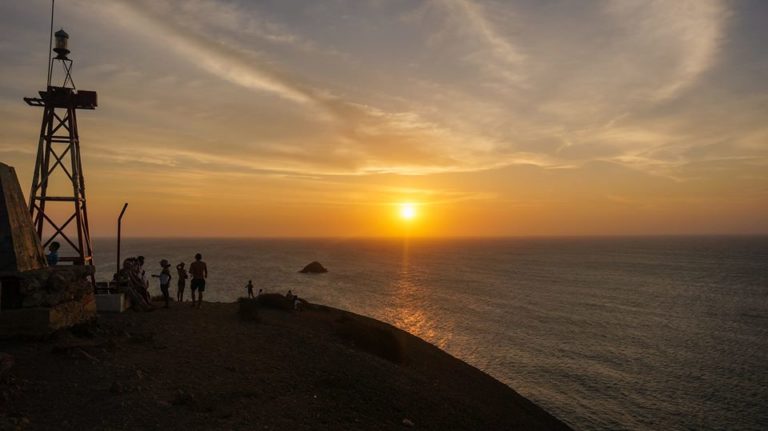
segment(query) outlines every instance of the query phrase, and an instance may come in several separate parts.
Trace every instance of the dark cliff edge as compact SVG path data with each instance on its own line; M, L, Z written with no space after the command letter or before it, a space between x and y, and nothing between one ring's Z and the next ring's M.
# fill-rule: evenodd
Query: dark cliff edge
M280 430L341 429L390 430L400 429L467 430L565 430L569 427L501 382L419 338L380 321L329 307L302 303L300 311L290 311L275 301L243 301L239 304L206 303L198 310L185 303L147 313L101 314L95 323L63 331L43 339L0 340L0 351L11 354L15 363L0 386L0 429L238 429Z

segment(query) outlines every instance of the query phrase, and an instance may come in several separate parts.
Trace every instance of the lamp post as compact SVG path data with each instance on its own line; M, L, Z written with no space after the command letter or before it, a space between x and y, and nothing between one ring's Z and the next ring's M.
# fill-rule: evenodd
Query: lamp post
M118 218L117 231L117 258L116 273L120 271L121 255L121 225L123 216L127 208L128 204L129 203L125 203L120 214Z

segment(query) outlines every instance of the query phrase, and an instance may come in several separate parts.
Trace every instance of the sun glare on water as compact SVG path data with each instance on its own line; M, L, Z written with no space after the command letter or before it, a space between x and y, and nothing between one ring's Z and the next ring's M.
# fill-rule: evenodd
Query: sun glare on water
M413 219L416 215L416 210L413 204L407 203L403 203L400 207L400 217L405 220L409 220Z

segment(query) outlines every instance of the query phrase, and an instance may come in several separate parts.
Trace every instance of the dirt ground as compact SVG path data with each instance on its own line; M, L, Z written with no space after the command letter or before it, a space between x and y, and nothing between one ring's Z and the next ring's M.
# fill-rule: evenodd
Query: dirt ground
M569 429L565 425L495 379L417 338L378 321L327 307L311 306L300 312L260 307L242 317L236 304L204 303L200 310L186 303L144 313L100 314L96 323L61 332L42 340L0 340L0 351L12 355L15 363L0 386L0 429L120 430L137 429L188 430L218 429L281 430L397 430L409 428L439 430L502 430Z

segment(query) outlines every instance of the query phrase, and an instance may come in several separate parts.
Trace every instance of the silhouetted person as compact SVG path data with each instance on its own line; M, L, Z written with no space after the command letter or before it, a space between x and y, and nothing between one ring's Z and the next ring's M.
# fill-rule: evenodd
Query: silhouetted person
M294 310L299 311L301 310L302 304L302 303L298 296L294 296L293 299L293 306Z
M252 285L252 280L249 280L247 286L246 284L248 298L254 298L253 290L254 288L253 283Z
M162 259L160 262L162 269L161 273L158 275L152 275L152 277L156 277L160 279L160 287L165 303L165 308L169 308L169 287L171 279L171 274L169 269L170 265L166 259Z
M122 269L116 274L116 282L120 290L128 294L133 309L151 311L153 307L145 298L145 292L140 279L136 272L136 267L138 263L136 259L132 257L124 260Z
M130 263L130 270L132 282L135 286L135 288L140 294L147 304L151 304L151 298L148 291L148 287L144 273L141 265L143 261L143 256L127 259Z
M149 283L144 269L145 257L143 256L139 256L137 257L138 267L138 271L140 278L142 281L144 285L145 290L148 292L149 287Z
M257 292L257 297L261 295L263 293L263 289L259 289L258 294Z
M60 243L55 241L49 245L49 252L46 256L47 262L49 266L56 266L59 260L58 251L60 248Z
M188 277L187 272L185 268L185 264L182 262L177 265L176 267L178 275L177 294L177 300L179 303L183 303L183 298L184 292L186 285L186 281Z
M192 303L193 308L196 304L199 309L200 308L203 300L203 293L205 290L206 279L208 275L208 272L206 263L202 261L202 255L198 252L195 256L195 261L190 266L189 271L192 277L191 284L190 283L193 305ZM197 304L196 302L195 293L198 292Z

